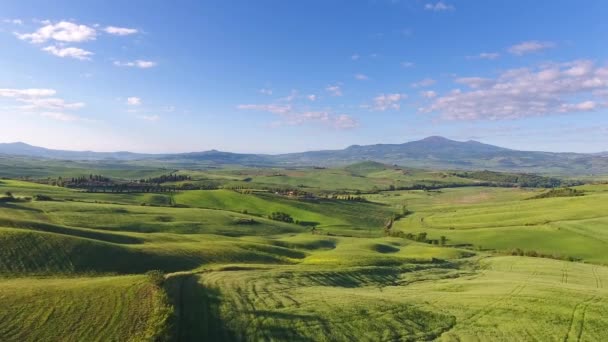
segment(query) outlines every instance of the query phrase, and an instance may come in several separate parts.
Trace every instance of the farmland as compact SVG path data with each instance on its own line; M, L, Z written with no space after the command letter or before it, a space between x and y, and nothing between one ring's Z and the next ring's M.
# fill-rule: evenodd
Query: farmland
M603 204L608 200L608 185L589 180L566 191L492 183L453 172L406 169L374 163L361 163L342 168L276 169L233 168L171 171L188 177L188 181L166 183L167 192L97 191L51 185L47 178L5 178L0 180L0 301L0 336L7 341L72 340L232 340L321 341L366 340L370 341L417 340L461 341L468 340L565 340L598 341L608 329L606 306L608 277L608 218ZM104 173L104 169L60 171L51 177L75 177ZM131 170L110 178L122 182L138 179L146 172ZM179 184L215 183L213 189L181 189ZM148 177L167 174L160 169Z

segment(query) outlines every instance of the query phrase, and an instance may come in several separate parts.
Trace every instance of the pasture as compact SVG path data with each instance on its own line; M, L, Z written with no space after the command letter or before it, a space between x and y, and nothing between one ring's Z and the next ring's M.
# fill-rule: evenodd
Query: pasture
M419 340L458 341L504 341L523 340L602 341L608 328L606 305L608 277L608 217L603 204L608 200L608 186L590 183L576 188L583 196L535 198L547 189L472 186L421 190L370 191L384 180L423 174L422 183L432 175L450 182L457 182L448 173L410 170L411 174L370 163L344 168L307 171L321 178L308 184L316 195L300 197L268 190L267 184L290 186L311 176L304 171L282 170L287 176L271 176L276 170L249 170L179 171L201 179L208 177L223 181L221 189L139 193L88 192L20 180L0 179L0 308L0 335L3 341L74 340L190 341L209 340L339 341L356 340L372 341ZM293 216L293 224L267 218L276 211ZM346 200L355 189L364 200ZM516 249L527 255L533 251L537 257L511 255ZM446 244L430 243L429 239L438 240L444 235ZM153 278L149 272L157 270L165 276ZM419 233L426 233L427 239L415 241ZM234 184L247 184L246 188L233 189ZM254 179L244 183L243 174ZM336 191L345 185L349 192Z

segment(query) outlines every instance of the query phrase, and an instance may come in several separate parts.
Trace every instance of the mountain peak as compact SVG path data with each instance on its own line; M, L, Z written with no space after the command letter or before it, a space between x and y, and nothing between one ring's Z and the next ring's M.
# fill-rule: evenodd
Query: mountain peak
M438 143L447 142L452 142L454 141L441 136L430 136L420 140L418 141L423 142Z

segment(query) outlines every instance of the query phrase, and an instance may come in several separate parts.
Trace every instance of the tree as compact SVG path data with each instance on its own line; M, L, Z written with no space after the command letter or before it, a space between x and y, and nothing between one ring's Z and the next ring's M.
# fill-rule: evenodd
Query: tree
M14 197L12 193L13 192L8 191L6 193L5 191L5 196L11 199L15 198Z
M269 219L277 221L280 221L289 223L293 223L295 221L294 220L289 214L282 212L274 212L269 215Z
M443 246L445 246L447 241L447 238L445 236L441 236L440 239L440 244Z
M416 238L417 241L422 242L426 242L427 240L427 233L425 232L422 232L418 233L418 234Z

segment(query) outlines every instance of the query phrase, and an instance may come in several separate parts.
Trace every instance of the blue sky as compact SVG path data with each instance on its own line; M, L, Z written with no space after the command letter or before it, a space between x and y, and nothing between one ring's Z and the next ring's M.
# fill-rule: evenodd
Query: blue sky
M8 1L4 1L0 13L0 142L20 141L52 148L107 151L174 152L216 149L229 151L275 153L346 147L352 144L401 143L435 134L458 140L476 140L507 147L530 150L593 152L608 150L608 6L606 1L478 1L451 0L285 1Z

